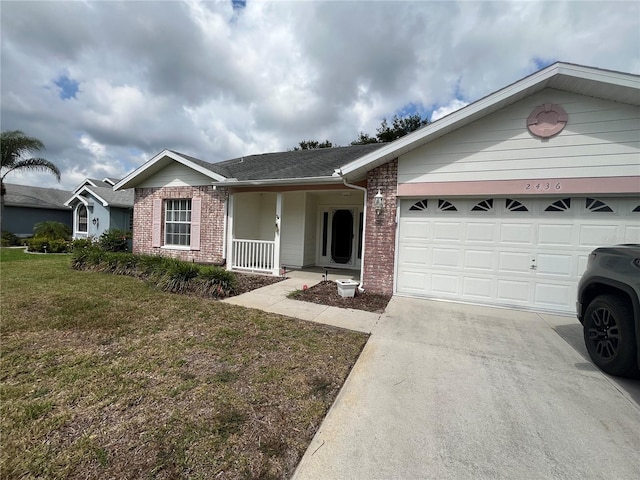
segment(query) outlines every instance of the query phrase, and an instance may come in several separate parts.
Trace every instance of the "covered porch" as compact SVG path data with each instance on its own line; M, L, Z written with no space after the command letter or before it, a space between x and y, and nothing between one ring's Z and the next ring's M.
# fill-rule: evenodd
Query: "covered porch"
M364 194L362 190L340 186L325 188L284 191L252 191L248 189L231 191L229 196L228 213L227 265L229 269L279 275L284 270L298 270L321 266L325 271L338 270L348 270L358 274L361 267L364 223Z

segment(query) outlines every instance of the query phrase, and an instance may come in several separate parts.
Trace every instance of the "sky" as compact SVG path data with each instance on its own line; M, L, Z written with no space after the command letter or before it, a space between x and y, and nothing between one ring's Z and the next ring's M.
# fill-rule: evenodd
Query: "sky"
M19 130L42 141L47 149L37 154L57 164L63 175L59 184L52 174L11 172L5 182L72 190L86 178L122 178L166 148L214 162L252 154L290 150L302 140L329 140L337 145L348 145L362 132L374 135L383 118L417 113L432 121L557 61L640 74L640 1L529 1L507 2L461 1L262 1L248 0L200 1L1 1L0 6L0 124L2 131Z

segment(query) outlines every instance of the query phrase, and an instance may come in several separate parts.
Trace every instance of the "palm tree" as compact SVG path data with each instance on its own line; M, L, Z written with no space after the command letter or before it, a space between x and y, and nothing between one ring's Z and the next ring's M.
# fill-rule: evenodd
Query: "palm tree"
M34 151L39 151L44 149L44 145L39 139L27 136L22 132L17 130L15 131L7 131L1 133L0 144L1 154L0 175L0 221L4 210L4 198L6 191L4 184L4 179L8 173L17 170L27 170L51 172L59 182L62 174L57 166L48 160L41 158L24 158Z

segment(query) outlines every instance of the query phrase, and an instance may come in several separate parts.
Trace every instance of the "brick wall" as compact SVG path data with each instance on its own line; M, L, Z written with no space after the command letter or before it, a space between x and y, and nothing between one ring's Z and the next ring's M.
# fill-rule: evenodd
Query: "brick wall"
M135 197L133 231L133 252L137 254L147 254L168 256L194 262L221 264L225 256L223 249L224 224L225 220L224 203L227 194L226 189L215 189L211 186L187 187L135 188ZM200 250L176 250L156 247L152 247L152 233L153 199L191 199L197 197L202 198ZM164 209L162 215L163 223L162 239L164 244Z
M365 251L363 281L363 288L368 291L390 295L393 290L395 248L397 191L397 159L368 172L367 181L367 213L365 239ZM378 216L373 205L373 200L379 188L384 198L384 209Z

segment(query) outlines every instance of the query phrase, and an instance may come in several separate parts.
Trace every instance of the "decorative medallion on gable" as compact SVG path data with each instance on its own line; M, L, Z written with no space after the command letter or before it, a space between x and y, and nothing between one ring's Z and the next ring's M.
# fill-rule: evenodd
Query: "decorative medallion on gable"
M561 106L553 104L544 104L534 109L527 119L527 127L531 134L540 138L548 138L557 134L563 130L568 121L568 115Z

